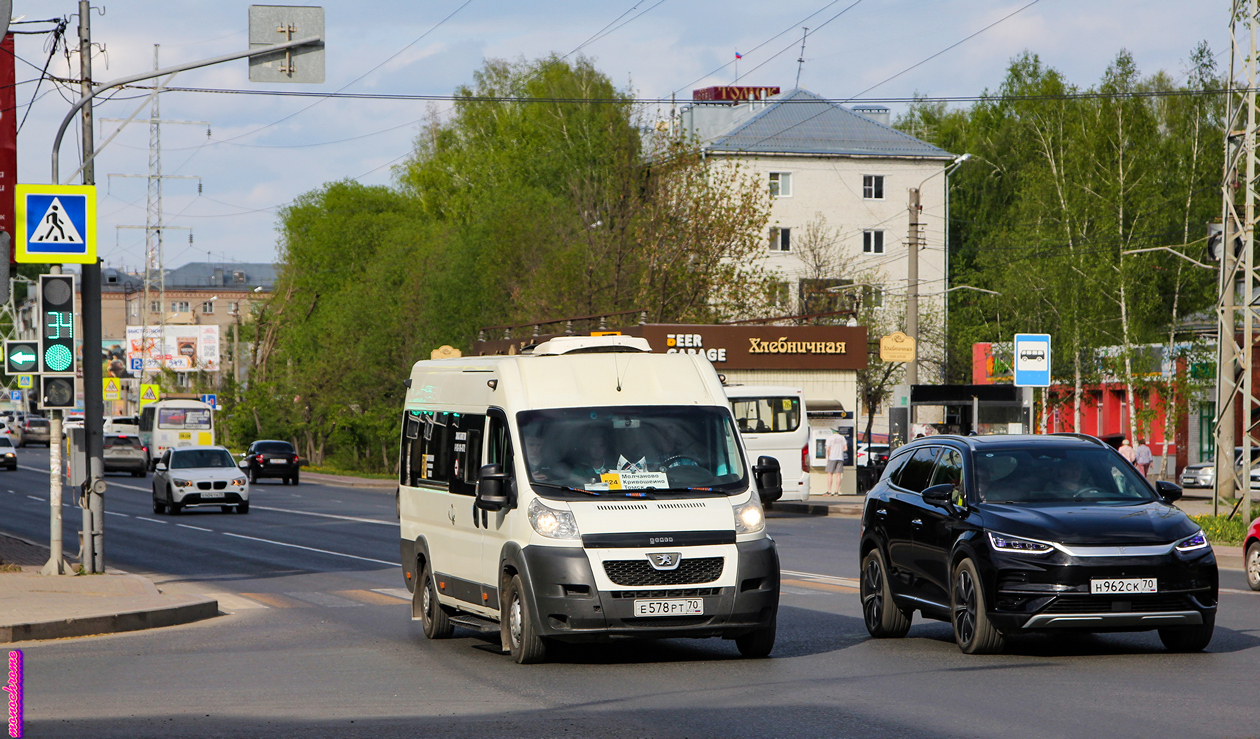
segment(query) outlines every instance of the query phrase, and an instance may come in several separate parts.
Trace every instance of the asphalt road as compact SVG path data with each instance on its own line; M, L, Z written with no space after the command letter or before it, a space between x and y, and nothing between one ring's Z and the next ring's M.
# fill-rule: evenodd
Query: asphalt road
M499 652L497 641L460 630L451 641L426 641L402 599L392 495L378 490L268 483L253 488L250 515L192 511L176 517L152 515L147 480L111 475L105 548L110 566L158 576L162 586L216 594L228 615L195 624L119 635L25 644L27 735L79 737L195 736L232 737L788 737L1117 736L1238 737L1260 735L1256 668L1260 661L1260 595L1224 592L1215 638L1205 654L1173 655L1164 652L1155 634L1025 637L1012 640L1006 655L974 658L959 653L945 624L917 621L905 640L871 640L862 625L859 600L845 578L857 577L855 519L774 517L768 522L782 554L784 583L776 651L768 660L742 660L731 642L674 640L571 647L545 665L519 666ZM47 537L47 473L24 469L0 475L0 530L42 541ZM23 450L23 467L46 466L43 451ZM1243 590L1241 573L1222 572L1222 587ZM77 511L68 508L67 541L74 542Z

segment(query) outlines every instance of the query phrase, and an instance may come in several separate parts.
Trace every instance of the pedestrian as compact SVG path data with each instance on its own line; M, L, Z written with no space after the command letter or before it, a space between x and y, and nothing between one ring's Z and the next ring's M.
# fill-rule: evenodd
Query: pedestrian
M839 496L841 491L845 456L847 452L847 441L840 428L836 427L833 434L827 438L825 446L827 460L826 465L826 471L828 475L828 487L827 496Z
M1144 478L1148 476L1150 467L1153 461L1152 453L1150 449L1146 444L1144 438L1138 437L1138 445L1134 451L1134 462Z
M1124 438L1122 445L1118 448L1118 452L1130 463L1134 463L1135 459L1135 453L1134 449L1130 444L1130 439Z

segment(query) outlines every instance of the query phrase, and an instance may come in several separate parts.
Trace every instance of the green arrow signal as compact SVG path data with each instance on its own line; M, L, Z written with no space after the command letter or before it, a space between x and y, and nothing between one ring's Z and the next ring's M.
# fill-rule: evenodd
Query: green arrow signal
M36 357L37 356L31 353L19 350L10 355L10 360L15 364L23 365L31 363L35 361Z

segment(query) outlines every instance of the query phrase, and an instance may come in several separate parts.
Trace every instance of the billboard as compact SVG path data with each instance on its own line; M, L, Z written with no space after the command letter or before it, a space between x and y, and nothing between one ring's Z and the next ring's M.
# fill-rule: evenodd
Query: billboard
M142 370L153 371L164 369L180 372L202 371L217 372L220 368L219 329L217 325L169 325L164 328L159 326L127 326L126 331L126 349L127 367L133 374Z
M972 360L972 384L980 385L1001 384L1011 384L1014 380L1014 366L1013 345L1009 343L974 343L973 347Z

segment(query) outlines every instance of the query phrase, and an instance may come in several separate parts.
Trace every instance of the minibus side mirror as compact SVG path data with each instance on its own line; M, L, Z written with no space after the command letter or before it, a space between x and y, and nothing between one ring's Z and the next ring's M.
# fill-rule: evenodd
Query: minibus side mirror
M781 468L776 457L764 455L758 458L757 463L753 468L757 484L763 504L772 503L780 499L783 493Z
M488 464L481 467L477 488L475 505L479 509L487 511L498 511L508 507L509 501L508 495L509 475L503 471L503 466L499 464Z

